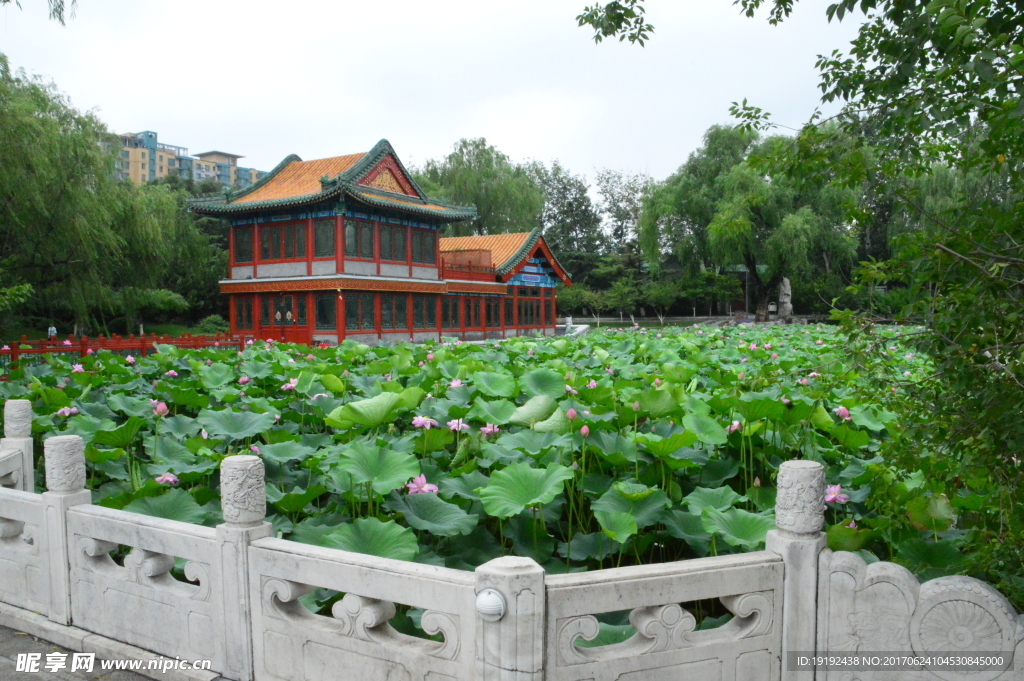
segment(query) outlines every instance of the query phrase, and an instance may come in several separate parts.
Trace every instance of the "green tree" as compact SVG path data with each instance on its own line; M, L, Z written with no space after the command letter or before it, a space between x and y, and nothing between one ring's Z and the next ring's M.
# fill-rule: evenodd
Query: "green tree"
M605 249L604 236L601 230L601 221L588 193L589 186L582 176L573 175L556 160L549 168L538 162L532 163L529 170L544 193L544 206L540 219L546 241L556 256L566 253L600 253Z
M454 227L454 235L476 234L481 235L530 231L536 227L544 206L544 193L532 176L527 166L513 163L506 155L487 143L484 138L462 139L455 144L453 152L443 159L429 160L415 176L427 192L461 205L472 205L476 207L478 216L475 220Z
M629 253L635 251L638 237L638 228L642 211L644 197L652 190L653 179L643 174L626 174L615 170L605 169L598 172L595 182L600 199L599 210L604 219L611 242L619 253Z
M77 5L77 0L71 0L69 4L66 0L48 0L49 14L50 18L56 20L62 25L64 25L66 16L69 15L73 18ZM0 0L0 6L10 4L13 0ZM21 5L19 0L14 0L14 2L20 9Z
M644 304L651 307L659 318L660 323L664 326L664 319L670 309L681 297L681 292L678 282L663 280L659 281L648 281L640 288L640 298Z
M603 295L606 301L607 308L618 310L621 322L625 313L632 313L636 308L640 297L640 293L636 282L633 276L622 276L614 281L612 285Z

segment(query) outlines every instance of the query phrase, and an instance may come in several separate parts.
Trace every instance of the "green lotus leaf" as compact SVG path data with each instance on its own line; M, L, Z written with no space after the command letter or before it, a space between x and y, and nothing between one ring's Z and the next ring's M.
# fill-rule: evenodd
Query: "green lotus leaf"
M640 393L639 399L640 411L643 413L655 418L660 418L678 411L680 407L678 403L668 390L645 390Z
M576 534L572 536L571 542L560 542L558 546L558 554L564 558L568 556L572 560L601 560L608 556L617 548L615 543L605 532L601 531L589 534Z
M118 412L122 412L128 415L145 418L151 417L153 408L148 399L132 397L122 393L118 393L107 397L107 406L112 410Z
M764 541L768 531L775 528L775 518L771 515L759 515L738 509L732 508L722 512L707 507L702 513L702 523L705 531L722 537L725 542L732 546L742 546L751 550L755 549Z
M416 450L419 452L433 452L444 448L455 441L455 432L443 427L422 430L416 437Z
M694 432L697 438L706 444L717 445L725 444L727 441L727 436L725 430L715 419L708 415L695 412L692 412L685 415L682 420L683 426L688 430Z
M259 446L260 456L265 459L279 463L286 463L290 461L301 461L311 456L314 456L316 452L312 448L305 446L293 441L286 441L280 443L264 445Z
M564 482L573 477L572 469L554 463L546 468L534 468L524 461L509 466L492 474L487 486L478 491L485 510L489 515L501 518L506 518L520 513L528 506L549 503L563 490Z
M529 426L547 419L557 408L557 402L551 397L547 395L538 395L531 398L524 404L516 409L509 419L509 423L516 425Z
M411 454L377 446L363 441L356 441L349 445L342 453L336 465L337 468L351 475L357 484L370 483L374 492L383 496L404 485L411 479L420 474L420 466L415 457Z
M533 425L533 430L537 432L546 433L554 433L559 434L568 432L572 425L565 413L562 409L556 408L548 418Z
M126 448L134 442L140 430L147 423L143 419L132 415L125 423L113 430L102 430L95 432L92 438L92 444L99 446L113 447L118 448Z
M269 429L275 422L275 415L271 413L257 413L250 411L235 411L228 409L216 411L204 409L200 413L196 420L213 436L222 436L234 440L252 437Z
M677 510L666 514L662 517L662 522L671 536L684 541L700 556L706 556L710 551L711 534L703 528L702 516Z
M415 529L428 532L434 535L447 537L470 534L480 521L478 515L468 513L455 504L446 502L435 493L403 494L392 492L387 503L388 509L396 513L402 513L408 525Z
M528 511L517 515L502 524L502 533L505 538L512 541L514 553L519 556L530 558L541 564L548 562L553 554L557 544L555 538L550 535L546 527L543 519Z
M511 375L493 372L476 372L472 378L474 386L483 394L494 397L512 397L516 394L517 388L515 379Z
M687 504L691 513L698 515L705 509L709 508L720 511L725 511L738 502L746 501L746 497L741 496L728 486L713 488L698 487L682 500L682 504Z
M636 519L628 512L605 511L595 510L594 515L605 534L614 541L621 543L625 543L629 537L637 534L638 530Z
M450 498L457 496L467 499L474 500L479 500L479 494L477 490L484 487L488 482L489 478L478 470L474 470L457 477L447 477L442 479L439 484L440 494L446 498Z
M635 520L637 527L642 528L658 523L671 502L665 493L659 489L651 489L650 493L641 496L639 489L642 485L630 484L624 489L618 485L613 485L604 495L592 502L591 507L593 511L612 512L622 512L630 514Z
M566 394L566 382L563 376L549 369L542 368L531 371L523 375L520 380L520 385L525 393L532 396L546 396L552 398L557 398Z
M346 391L346 385L342 379L332 374L325 374L320 377L321 384L332 393L336 395L343 395Z
M491 401L484 400L478 396L474 401L473 406L467 414L465 418L468 420L477 420L486 424L503 425L507 424L512 417L516 412L516 405L510 401L503 399Z
M133 501L124 506L123 510L155 517L195 524L201 524L207 519L207 511L202 508L189 493L182 489L170 489L165 494L140 498Z
M210 390L221 387L233 382L235 375L234 371L231 366L221 363L215 363L211 365L199 365L198 372L203 386Z
M872 441L868 431L856 430L850 428L845 424L835 426L830 433L840 444L851 449L859 449Z
M252 360L248 360L241 363L239 369L241 374L251 378L260 379L269 377L274 374L274 366L266 362Z
M392 420L392 413L402 400L399 394L388 392L384 392L372 398L350 402L335 410L326 418L327 424L339 428L343 422L349 422L370 428L375 428Z
M835 424L832 417L821 403L819 403L812 414L810 418L812 425L821 430L831 430Z
M777 420L781 418L786 406L774 396L768 396L763 393L746 393L741 395L735 406L747 422L759 421L763 419Z
M266 483L267 499L282 513L296 513L303 510L309 503L329 490L319 485L312 485L308 489L296 486L289 492L285 493L271 483Z
M320 538L321 545L346 551L405 561L412 560L419 551L418 543L415 534L408 528L402 527L393 521L383 522L376 518L359 518L351 523L339 526Z
M177 415L161 418L158 424L158 432L162 434L169 434L177 439L184 439L192 437L198 434L200 430L200 426L195 419L184 415Z
M856 552L871 546L878 538L878 532L869 528L852 528L839 523L828 528L826 533L828 548L834 551L843 551Z

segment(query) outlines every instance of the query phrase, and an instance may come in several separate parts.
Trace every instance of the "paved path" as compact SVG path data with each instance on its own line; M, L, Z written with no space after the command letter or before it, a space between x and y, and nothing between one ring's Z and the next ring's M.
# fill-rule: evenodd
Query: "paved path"
M102 671L98 662L94 665L94 670L90 673L78 671L71 673L67 671L70 665L72 651L28 634L21 633L9 628L0 626L0 681L151 681L145 677L132 672L120 670L114 671ZM66 668L62 671L48 672L41 666L38 673L16 672L16 662L18 653L42 653L42 663L45 663L47 653L68 653Z

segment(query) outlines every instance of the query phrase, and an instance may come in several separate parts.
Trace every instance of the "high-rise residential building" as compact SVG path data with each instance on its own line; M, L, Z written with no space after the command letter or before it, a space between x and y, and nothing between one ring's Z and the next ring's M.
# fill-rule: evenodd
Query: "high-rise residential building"
M215 178L224 186L245 188L252 185L267 174L263 171L238 166L237 160L244 156L217 151L205 152L194 157L190 156L187 148L160 143L156 131L144 131L137 133L121 134L121 157L118 162L117 177L138 184L174 175L187 179L200 180Z

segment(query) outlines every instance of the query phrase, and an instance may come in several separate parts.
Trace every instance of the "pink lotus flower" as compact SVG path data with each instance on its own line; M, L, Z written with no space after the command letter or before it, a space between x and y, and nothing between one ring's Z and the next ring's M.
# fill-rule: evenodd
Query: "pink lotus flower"
M424 366L424 362L419 360L418 365L420 367Z
M580 430L580 434L585 438L589 436L590 432L590 430L588 426L587 425L583 425Z
M432 361L434 360L434 356L432 353L428 353L426 356L427 361Z
M169 415L169 410L165 402L158 402L153 410L152 410L155 416L162 417Z
M831 485L826 488L825 502L827 503L846 504L849 500L849 496L843 493L841 485L837 484L838 485Z
M747 363L749 360L749 358L745 357L740 360L741 363Z
M640 409L640 405L639 401L635 401L632 405L634 412L638 412Z
M569 408L566 412L566 418L570 421L574 421L577 417L577 411L573 408Z
M770 359L774 360L778 358L778 354L775 352L773 352L770 357Z
M131 355L127 355L129 356L126 356L125 361L130 365L134 365L136 362L135 358Z
M281 415L279 414L275 414L274 421L275 419L275 423L280 421Z
M10 349L9 345L5 344L0 349L1 350L10 350Z
M208 433L205 429L201 429L200 434L200 435L202 439L206 439L210 438Z
M844 406L839 406L832 411L844 421L848 421L852 420L849 410Z
M792 400L784 396L780 398L780 401L784 404L790 404Z
M56 413L61 416L66 418L79 413L77 408L73 407L63 407L65 408L58 409Z
M805 386L809 384L809 380L807 378L803 378L796 381L800 384Z
M853 519L852 519L844 526L851 529L857 529L857 525Z
M435 485L431 484L426 481L425 474L422 474L414 478L406 485L409 494L437 492L439 488Z
M220 345L219 341L215 342L214 345L215 347L219 347Z
M761 482L759 478L760 477L755 477L752 484L753 487L759 487L761 486Z
M739 372L738 376L737 374L737 379L739 380L743 380L745 377L745 372Z
M463 382L459 379L454 379L449 383L449 387L454 388L462 387L463 386Z
M178 477L173 474L169 472L167 472L156 477L155 480L158 484L165 485L176 485L179 481Z
M658 333L657 335L656 333L656 338L662 338L662 334Z
M429 417L423 416L414 416L412 423L413 427L422 428L428 430L432 427L436 427L439 425L437 421Z
M571 394L576 395L579 393L569 385L565 385L565 392Z
M586 388L591 389L597 388L598 386L596 380L591 380L587 383Z
M823 341L820 339L819 339L815 341L816 346L817 345L823 345Z
M245 342L246 345L249 346L253 345L254 341L251 339Z
M494 424L487 424L479 430L483 436L487 436L497 434L500 430L499 426Z
M83 365L79 363L75 364L73 364L71 371L71 373L84 373L85 371Z
M696 333L696 335L703 335L704 333L703 331L699 330Z
M758 347L755 343L751 343L749 346L749 350L751 350L753 351L758 349Z
M454 419L447 422L447 426L451 431L456 432L470 429L470 426L464 423L462 419Z
M174 370L173 369L166 372L165 371L165 376L172 377L177 377L178 373Z
M288 361L288 363L292 363L293 364L295 363L295 359L293 358L289 358Z
M769 343L765 343L762 347L766 350L770 350L772 349L772 345Z
M534 350L531 348L529 348L527 354L531 356L534 355Z
M87 349L86 353L87 355L91 355L94 354L94 350L90 348L91 349Z
M69 340L62 341L64 346L71 346L72 344L73 343Z
M903 374L904 377L909 377L911 376L911 372L909 371L905 371Z
M286 391L290 390L294 390L298 382L298 378L296 377L291 379L285 384L281 385L281 389Z
M606 372L610 375L614 375L615 372L613 368L609 366L610 367L606 367Z
M251 379L250 377L243 375L237 381L239 385L245 385L249 383L250 383Z
M742 425L740 421L734 420L726 429L726 433L731 433L742 429Z
M258 456L260 455L260 449L257 445L253 444L249 448L252 453Z
M906 359L912 359L914 355L911 353L907 353L905 356Z

